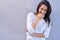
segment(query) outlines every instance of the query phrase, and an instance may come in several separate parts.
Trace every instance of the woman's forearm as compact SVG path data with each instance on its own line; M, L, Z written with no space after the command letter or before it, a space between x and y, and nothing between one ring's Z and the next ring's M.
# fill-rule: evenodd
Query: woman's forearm
M38 18L36 18L32 25L33 29L35 29L38 22L39 21Z
M45 38L45 35L42 33L34 33L30 35L40 38ZM27 28L25 31L28 32Z
M39 38L45 38L45 35L42 33L34 33L31 35Z

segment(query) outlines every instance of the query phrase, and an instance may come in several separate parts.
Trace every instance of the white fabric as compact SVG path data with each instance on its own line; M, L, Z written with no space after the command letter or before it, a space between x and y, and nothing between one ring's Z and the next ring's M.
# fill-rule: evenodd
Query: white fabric
M32 24L36 18L37 17L33 14L35 13L29 13L27 16L27 26L28 32L26 32L27 36L26 40L46 40L44 39L48 37L50 32L51 26L50 24L48 28L48 25L45 21L44 19L40 19L40 20L36 26L36 27L35 31L32 26ZM39 38L29 35L32 34L34 33L32 32L37 33L44 33L45 35L45 38L40 38Z

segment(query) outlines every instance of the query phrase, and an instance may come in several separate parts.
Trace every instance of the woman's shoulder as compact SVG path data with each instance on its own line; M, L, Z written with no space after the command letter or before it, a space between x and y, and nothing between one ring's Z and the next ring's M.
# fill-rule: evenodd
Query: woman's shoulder
M34 13L32 12L31 12L27 14L27 16L32 17L34 17Z
M33 15L35 13L31 12L29 13L27 14L29 15Z

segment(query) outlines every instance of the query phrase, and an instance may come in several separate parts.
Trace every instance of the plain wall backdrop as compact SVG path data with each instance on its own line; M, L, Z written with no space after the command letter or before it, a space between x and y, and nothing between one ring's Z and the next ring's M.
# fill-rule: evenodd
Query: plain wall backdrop
M36 10L37 5L38 5L41 0L0 0L0 40L26 40L26 32L25 34L26 20L27 14L30 12L35 12ZM52 26L49 38L45 39L48 40L60 40L60 20L59 22L60 18L60 7L59 3L60 5L60 0L49 0L50 3L52 7L52 12L51 16Z

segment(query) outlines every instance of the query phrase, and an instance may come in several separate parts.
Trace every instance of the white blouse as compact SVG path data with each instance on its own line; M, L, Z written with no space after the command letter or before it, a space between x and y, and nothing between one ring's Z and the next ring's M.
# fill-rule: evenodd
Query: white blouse
M26 32L27 36L26 40L46 40L44 39L48 37L50 32L51 27L51 23L49 26L49 28L47 23L47 21L46 23L44 19L40 19L40 20L37 24L35 29L33 29L32 24L36 18L37 17L33 14L35 13L29 13L27 16L27 26L28 32ZM45 37L45 38L39 38L38 38L34 36L29 35L34 33L32 32L37 33L44 33Z

